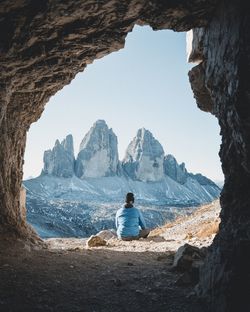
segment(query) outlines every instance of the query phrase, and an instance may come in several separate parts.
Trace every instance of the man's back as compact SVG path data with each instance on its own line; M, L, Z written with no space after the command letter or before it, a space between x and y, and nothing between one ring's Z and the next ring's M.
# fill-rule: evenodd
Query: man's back
M140 212L137 208L134 207L128 208L123 207L118 210L116 214L116 224L118 237L135 237L139 235L139 227L140 225L142 229L145 228L145 222Z

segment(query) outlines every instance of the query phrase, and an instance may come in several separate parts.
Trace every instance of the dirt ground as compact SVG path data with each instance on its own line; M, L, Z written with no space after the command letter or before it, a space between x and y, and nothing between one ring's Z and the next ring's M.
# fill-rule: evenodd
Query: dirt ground
M120 311L137 312L164 312L188 312L206 312L205 307L198 303L194 297L188 297L193 288L180 286L175 283L180 276L176 273L171 271L171 266L173 255L169 252L152 252L148 251L142 252L120 251L104 248L81 249L65 250L46 249L30 250L29 246L20 242L10 245L6 242L1 242L0 257L0 312L46 311L75 312L79 311L90 312L116 312Z
M202 207L189 216L181 218L153 231L148 238L129 242L121 241L115 238L108 240L107 246L86 249L86 239L71 238L67 239L58 238L46 240L46 248L31 248L28 244L21 241L12 242L7 240L0 240L0 312L45 312L49 311L68 312L183 312L206 312L206 307L192 294L194 286L182 286L177 282L180 277L180 273L174 272L171 268L174 253L184 242L199 247L210 245L218 229L220 208L219 201Z

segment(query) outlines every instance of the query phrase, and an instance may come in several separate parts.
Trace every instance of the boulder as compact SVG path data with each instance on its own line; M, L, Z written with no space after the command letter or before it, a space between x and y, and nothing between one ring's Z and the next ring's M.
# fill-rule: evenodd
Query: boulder
M174 269L183 273L177 281L176 283L179 285L193 284L194 285L198 283L199 281L200 272L200 268L203 266L205 257L207 253L207 249L204 247L200 249L198 247L192 246L188 244L185 244L178 249L175 255L173 265L173 269Z
M107 244L106 240L105 240L100 237L96 235L93 235L87 240L86 245L88 247L96 247L105 246Z
M113 238L117 238L117 237L116 233L110 230L103 230L101 231L95 235L103 239L104 240L109 240Z
M203 248L199 249L198 247L192 246L188 244L185 244L179 248L176 253L174 257L173 267L177 270L182 272L190 270L192 266L196 266L198 264L202 265L202 263L206 255L206 248Z

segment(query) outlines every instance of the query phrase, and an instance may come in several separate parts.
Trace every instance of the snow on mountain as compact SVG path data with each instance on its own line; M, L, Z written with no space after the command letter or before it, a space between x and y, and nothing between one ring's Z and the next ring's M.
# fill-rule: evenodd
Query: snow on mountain
M136 137L132 140L127 149L125 157L122 163L122 166L127 175L131 178L145 182L154 181L158 181L162 180L164 176L163 163L164 155L164 151L161 145L153 136L151 132L143 128L138 130Z
M74 157L73 140L71 135L67 136L61 143L57 140L53 149L44 152L44 167L40 176L23 182L27 190L27 212L28 220L43 237L56 236L88 236L101 230L114 227L114 217L117 210L123 203L124 197L127 192L134 192L137 204L144 211L147 224L152 227L163 224L167 219L173 218L176 213L185 212L187 207L196 206L204 203L208 203L219 197L220 189L215 183L200 174L188 173L183 162L180 166L172 155L165 156L162 146L153 136L151 132L143 128L138 130L137 135L128 146L124 160L119 162L117 147L117 137L103 120L98 120L82 140L76 161Z
M68 178L61 178L48 175L44 175L34 179L23 182L27 190L27 212L28 220L36 229L42 237L68 237L72 236L85 237L98 232L103 229L115 228L114 220L117 209L123 205L124 195L129 191L134 192L136 199L136 206L142 209L146 222L149 227L154 227L162 224L168 220L173 220L176 215L184 214L191 209L187 207L196 206L204 202L211 202L214 198L219 196L219 188L210 186L209 189L202 186L194 179L188 178L186 183L183 186L167 176L161 181L157 182L144 182L116 176L110 177L80 179L75 176Z
M110 130L104 120L98 120L93 126L83 139L80 145L80 150L76 160L75 168L75 172L76 176L80 178L88 177L99 178L97 177L111 176L117 174L118 161L119 161L118 157L117 138L111 128Z
M188 205L198 205L205 202L210 202L219 195L220 189L216 186L203 186L199 184L197 180L188 177L186 183L182 185L178 183L166 175L161 181L146 183L141 181L129 179L126 177L121 177L115 176L111 177L89 178L80 179L75 176L71 178L63 179L47 175L44 175L37 178L25 181L24 184L27 190L27 196L31 198L37 197L49 200L66 200L92 202L122 202L127 192L133 192L137 200L144 203L149 202L158 204L187 206Z

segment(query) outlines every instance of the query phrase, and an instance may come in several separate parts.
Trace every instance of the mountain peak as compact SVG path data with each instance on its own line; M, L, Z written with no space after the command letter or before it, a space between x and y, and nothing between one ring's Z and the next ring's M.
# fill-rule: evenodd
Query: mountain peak
M143 128L138 129L137 134L136 136L142 138L142 139L146 137L150 137L150 138L152 137L153 139L153 134L147 129L143 127Z
M96 126L104 126L108 127L106 121L101 119L100 119L96 121L93 126L95 127Z
M58 139L55 142L55 144L52 150L45 150L43 159L44 163L44 167L41 174L54 175L52 176L62 177L66 178L74 176L74 165L75 157L74 159L73 139L72 135L68 135L61 143Z
M125 171L131 178L136 179L143 181L158 181L163 179L164 174L163 169L163 165L164 151L161 145L154 137L152 133L148 130L144 128L140 128L137 132L136 136L130 143L126 151L125 157L123 161L123 167Z
M173 155L169 154L170 155L166 155L164 159L164 170L165 174L177 182L181 184L185 184L187 180L188 176L188 173L185 166L185 163L181 163L180 166L177 161Z
M93 125L89 131L84 137L81 143L79 153L76 162L76 174L79 178L88 177L101 177L113 175L117 174L118 161L119 163L118 155L117 138L112 129L109 129L108 126L104 120L97 120Z

